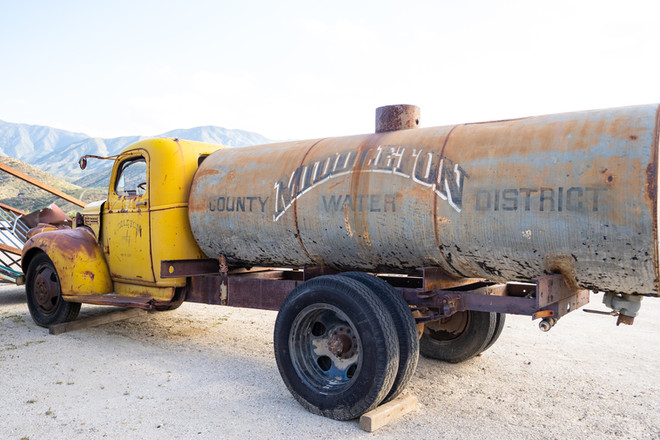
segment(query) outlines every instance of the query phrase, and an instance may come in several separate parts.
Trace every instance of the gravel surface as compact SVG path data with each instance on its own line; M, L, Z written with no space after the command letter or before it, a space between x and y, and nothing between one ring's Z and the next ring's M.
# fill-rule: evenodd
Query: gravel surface
M2 388L0 432L1 439L134 439L152 438L191 439L248 438L288 439L293 438L523 439L610 438L660 439L660 299L644 298L641 313L633 326L615 326L616 319L577 311L564 317L549 333L541 333L529 317L509 316L499 341L483 355L455 366L421 358L417 372L407 389L419 402L415 411L371 434L360 431L357 421L338 422L307 413L290 395L279 377L273 354L272 332L276 313L187 303L175 311L144 315L124 321L55 336L34 324L28 312L23 288L0 286L0 369ZM105 313L107 308L83 305L81 317ZM602 295L593 295L589 308L601 308Z

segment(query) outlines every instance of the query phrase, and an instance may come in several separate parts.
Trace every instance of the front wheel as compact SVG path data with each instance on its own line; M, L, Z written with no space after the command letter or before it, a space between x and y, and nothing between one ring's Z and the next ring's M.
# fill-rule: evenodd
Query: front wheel
M45 327L52 325L74 320L77 316L81 307L80 303L73 303L62 300L60 282L55 268L49 257L45 254L39 254L30 263L28 268L26 280L26 290L27 302L30 313L35 323L40 326Z
M392 387L397 371L399 360L399 348L396 330L389 312L377 296L361 283L348 278L337 276L321 276L301 284L288 295L281 307L276 320L274 336L275 355L279 371L288 389L300 404L313 413L339 420L351 420L376 407L386 396Z

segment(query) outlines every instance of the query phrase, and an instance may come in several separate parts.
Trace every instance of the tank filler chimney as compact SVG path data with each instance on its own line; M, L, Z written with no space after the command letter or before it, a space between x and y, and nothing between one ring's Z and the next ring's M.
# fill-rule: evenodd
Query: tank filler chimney
M416 128L419 128L420 108L416 106L403 104L401 105L392 105L380 107L376 109L376 117L375 132L377 133Z

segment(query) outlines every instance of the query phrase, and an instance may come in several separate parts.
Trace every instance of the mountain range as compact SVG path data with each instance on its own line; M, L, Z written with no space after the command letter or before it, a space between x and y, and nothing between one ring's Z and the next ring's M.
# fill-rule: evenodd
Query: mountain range
M78 165L79 158L86 154L109 156L117 154L128 145L143 139L155 137L187 139L229 146L240 146L262 144L272 142L263 136L256 133L213 126L206 126L187 129L177 129L154 136L126 136L106 139L44 126L5 122L0 119L0 156L13 157L37 168L81 187L108 187L112 161L90 160L86 169L82 171Z

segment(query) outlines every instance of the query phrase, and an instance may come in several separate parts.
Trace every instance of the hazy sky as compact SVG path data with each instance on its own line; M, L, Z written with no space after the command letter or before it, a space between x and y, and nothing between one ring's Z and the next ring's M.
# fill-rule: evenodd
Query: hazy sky
M375 107L401 103L420 105L422 127L615 106L660 102L660 1L417 1L239 1L167 0L59 1L0 0L0 120L41 124L102 137L139 134L153 135L177 128L211 125L255 131L276 140L373 132Z

